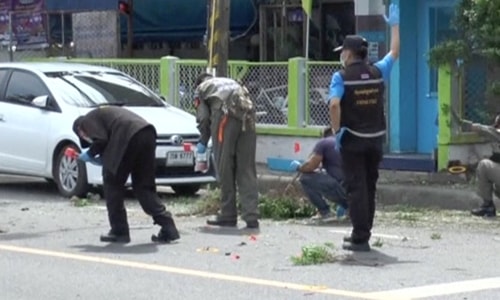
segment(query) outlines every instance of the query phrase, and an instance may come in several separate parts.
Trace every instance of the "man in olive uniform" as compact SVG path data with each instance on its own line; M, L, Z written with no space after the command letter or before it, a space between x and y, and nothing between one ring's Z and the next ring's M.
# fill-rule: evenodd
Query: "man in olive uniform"
M242 210L242 218L246 223L248 228L258 228L259 224L257 179L255 162L256 150L255 109L247 89L233 79L221 77L214 77L209 74L201 74L196 81L195 105L197 109L197 116L198 128L201 134L197 147L197 153L205 153L208 140L212 137L216 166L221 192L221 206L220 213L214 220L207 220L208 225L233 227L237 225L236 189L238 188Z
M477 132L492 141L492 154L490 157L482 159L479 163L476 170L477 180L477 195L481 198L483 202L479 207L474 209L471 211L472 215L486 217L496 217L496 207L493 200L493 194L500 195L500 115L496 116L494 124L490 126L476 123L469 123L471 130Z
M332 130L336 133L336 145L341 151L350 216L353 227L351 235L344 238L343 249L353 251L370 251L369 241L374 218L376 185L378 178L378 168L382 158L382 149L386 127L384 111L384 80L388 80L394 61L398 58L400 46L399 37L399 9L395 4L391 4L389 11L389 18L384 18L391 27L391 50L383 59L372 65L367 63L368 44L366 40L359 36L346 36L342 46L335 50L342 50L340 59L345 69L337 72L333 75L330 88L329 105Z
M129 228L124 201L126 190L125 186L127 179L131 175L133 189L145 213L153 217L154 223L160 225L161 229L158 235L153 235L151 239L155 242L167 243L179 239L179 235L172 217L158 198L156 191L155 176L155 167L156 131L154 127L139 116L127 109L113 106L106 106L92 110L86 115L76 119L73 126L73 131L80 137L81 148L90 148L85 152L79 155L79 160L98 164L102 164L104 194L106 201L111 230L99 239L103 242L119 242L126 243L130 242Z

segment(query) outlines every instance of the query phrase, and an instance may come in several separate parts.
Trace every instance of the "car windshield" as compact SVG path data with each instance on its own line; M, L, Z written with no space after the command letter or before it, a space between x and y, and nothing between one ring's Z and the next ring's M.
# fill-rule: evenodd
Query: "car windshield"
M59 72L55 73L47 73L45 74L56 92L61 99L69 104L81 107L97 107L103 105L138 106L165 106L166 104L161 98L149 90L143 85L129 77L121 73L105 72Z

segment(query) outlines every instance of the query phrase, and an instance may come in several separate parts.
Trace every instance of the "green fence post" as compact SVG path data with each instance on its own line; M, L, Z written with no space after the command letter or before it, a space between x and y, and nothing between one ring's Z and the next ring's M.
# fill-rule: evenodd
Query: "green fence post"
M439 105L438 118L439 123L438 136L438 171L440 171L448 168L449 158L449 146L451 142L452 134L451 118L452 98L452 77L450 65L439 67L438 74L438 101Z
M160 93L166 100L170 104L175 105L176 99L176 93L178 89L176 81L176 67L178 59L179 58L171 56L167 56L160 59L160 80L159 84L160 88Z
M305 126L305 121L306 109L305 105L306 101L306 68L307 68L305 59L300 57L291 58L288 63L288 127L297 128Z

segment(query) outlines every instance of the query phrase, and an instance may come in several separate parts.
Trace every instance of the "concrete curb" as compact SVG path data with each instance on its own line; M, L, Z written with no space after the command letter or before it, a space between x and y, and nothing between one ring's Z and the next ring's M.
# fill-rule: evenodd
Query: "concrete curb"
M471 187L456 187L452 185L421 185L415 182L409 183L389 183L385 180L381 180L377 187L377 205L408 205L416 207L455 210L469 210L480 203ZM286 185L292 181L293 176L283 175L278 175L260 174L258 177L259 191L262 193L271 190L283 191Z

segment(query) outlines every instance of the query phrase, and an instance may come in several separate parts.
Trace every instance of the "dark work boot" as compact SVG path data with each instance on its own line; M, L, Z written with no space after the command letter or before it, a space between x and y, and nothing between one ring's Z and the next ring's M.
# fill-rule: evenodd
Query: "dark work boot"
M370 245L369 245L368 241L366 242L360 243L344 242L342 246L343 249L346 250L356 252L367 252L371 251Z
M206 221L206 223L207 225L225 227L236 227L237 225L237 220L224 220L219 217L221 216L218 216L213 219L210 219Z
M158 234L159 235L152 235L151 239L152 239L153 242L164 243L169 243L176 240L180 239L180 236L178 231L172 218L171 217L167 224L163 225Z
M246 229L259 229L259 222L258 220L254 220L252 221L247 221L246 223L247 225L246 224Z
M131 241L130 236L128 233L122 234L115 234L111 229L108 234L102 235L100 236L100 240L101 242L118 243L128 243Z
M484 202L480 207L476 208L471 211L471 214L475 216L488 217L495 217L496 215L496 210L495 206L493 202Z

